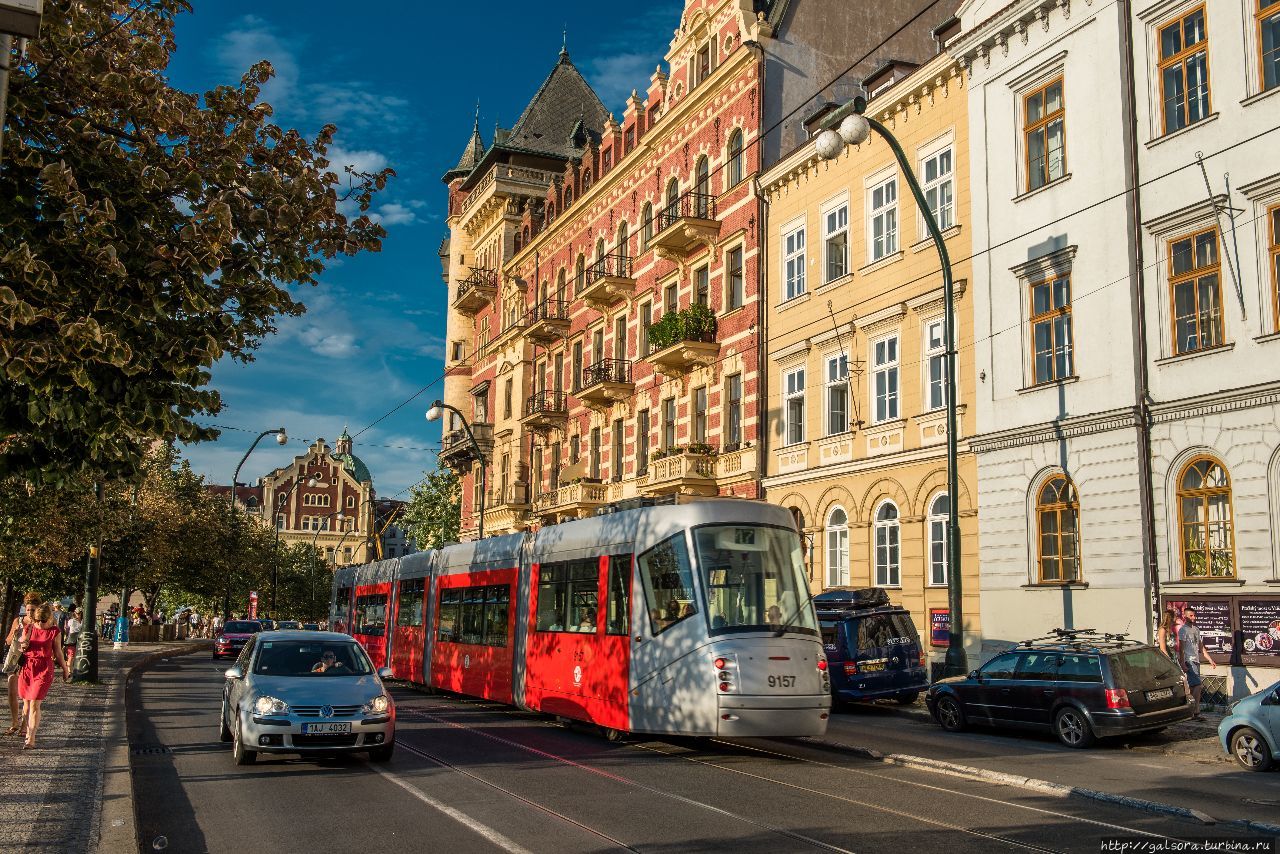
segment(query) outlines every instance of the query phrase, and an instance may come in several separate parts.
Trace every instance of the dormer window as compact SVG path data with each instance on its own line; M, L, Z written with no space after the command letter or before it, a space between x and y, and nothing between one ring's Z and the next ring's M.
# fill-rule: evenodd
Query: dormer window
M689 88L691 89L699 85L709 77L715 71L717 56L717 36L713 35L709 41L696 51L690 63Z

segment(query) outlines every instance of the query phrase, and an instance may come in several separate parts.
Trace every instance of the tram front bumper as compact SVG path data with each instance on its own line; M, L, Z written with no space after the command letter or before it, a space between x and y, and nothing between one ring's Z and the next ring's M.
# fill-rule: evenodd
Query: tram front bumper
M718 695L717 736L737 738L754 737L797 737L826 735L831 702L829 694L805 696L769 695L755 696Z

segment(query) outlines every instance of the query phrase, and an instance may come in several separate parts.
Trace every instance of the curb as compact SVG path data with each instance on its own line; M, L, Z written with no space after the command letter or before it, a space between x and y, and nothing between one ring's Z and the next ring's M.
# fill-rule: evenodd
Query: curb
M1178 818L1203 824L1280 837L1280 825L1246 819L1220 821L1198 810L1074 786L1070 786L1049 781L905 754L886 754L870 748L823 740L821 744L839 748L873 761L951 776L1025 789L1053 797L1083 799Z
M141 671L164 659L188 654L201 648L202 644L189 642L182 646L173 646L147 654L128 667L119 678L115 693L118 704L124 713L113 717L106 741L102 788L102 805L98 838L89 849L99 854L111 854L142 851L137 834L136 809L134 796L128 722L131 712L126 706L128 685Z

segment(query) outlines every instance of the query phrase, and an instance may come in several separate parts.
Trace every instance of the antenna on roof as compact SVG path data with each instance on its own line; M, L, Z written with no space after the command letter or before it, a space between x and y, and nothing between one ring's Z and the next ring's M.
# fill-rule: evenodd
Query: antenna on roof
M480 100L477 98L475 109L475 119L474 127L477 133L479 129L480 107Z

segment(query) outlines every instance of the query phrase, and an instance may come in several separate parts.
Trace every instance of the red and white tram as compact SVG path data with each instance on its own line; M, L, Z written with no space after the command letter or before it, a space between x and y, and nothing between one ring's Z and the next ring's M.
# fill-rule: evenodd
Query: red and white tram
M533 534L496 537L341 570L335 574L330 625L349 632L366 647L376 666L389 665L399 679L595 724L608 731L741 737L822 735L825 731L831 702L826 662L791 515L781 508L757 502L710 500L681 505L636 509L545 527Z

